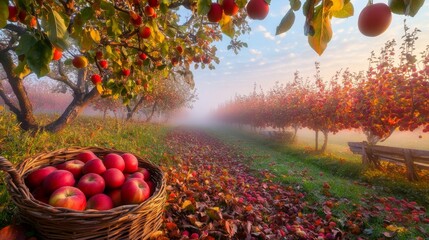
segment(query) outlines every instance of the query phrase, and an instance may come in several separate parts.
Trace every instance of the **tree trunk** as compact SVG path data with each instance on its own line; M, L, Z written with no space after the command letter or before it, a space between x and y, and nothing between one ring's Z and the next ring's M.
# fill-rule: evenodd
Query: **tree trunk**
M320 152L323 152L321 153L325 152L326 148L327 148L328 138L329 131L323 130L325 131L322 131L324 138L323 144L321 148Z
M11 86L14 93L18 101L19 108L13 104L10 100L4 93L2 87L0 90L1 94L0 95L3 99L5 103L8 107L16 116L21 128L26 131L31 130L37 130L38 126L35 118L33 114L32 105L27 93L23 84L23 80L15 75L13 72L15 66L13 62L11 54L7 51L0 51L0 62L6 74L8 81Z
M134 115L143 103L144 102L144 98L142 95L141 97L134 107L132 109L128 104L127 107L127 114L126 121L130 121Z
M291 142L294 143L297 135L298 127L296 124L294 127L293 125L294 131L294 133L292 137Z
M32 105L27 93L22 79L18 77L13 73L14 65L11 54L7 51L0 51L0 62L7 76L8 80L17 99L19 107L15 106L9 98L4 93L4 91L0 83L0 95L3 99L9 108L16 116L21 128L26 131L36 131L40 130L52 132L57 132L63 129L68 124L77 117L90 102L99 96L98 92L95 88L87 94L75 90L73 100L66 109L61 116L54 121L44 126L40 126L36 121L36 118L34 117ZM87 73L83 71L79 73L78 79L85 79Z
M145 122L150 122L155 112L157 105L157 101L155 101L153 105L152 110L150 114L146 119Z
M318 142L319 130L315 130L315 150L318 151Z
M98 97L99 95L98 91L94 88L87 94L83 94L79 96L75 96L73 100L59 118L53 122L42 128L50 132L57 132L62 130L71 122L76 119L85 108L88 104Z

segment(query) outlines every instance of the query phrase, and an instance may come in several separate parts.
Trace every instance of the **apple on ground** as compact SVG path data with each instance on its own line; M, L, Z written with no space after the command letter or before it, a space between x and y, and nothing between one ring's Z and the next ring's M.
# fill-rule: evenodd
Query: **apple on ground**
M87 202L87 205L86 209L103 210L108 210L113 208L114 206L114 204L112 200L108 195L101 193L99 193L89 198Z
M124 161L125 165L125 167L123 171L126 173L133 173L137 171L138 171L138 159L133 154L129 153L125 153L121 155L121 156Z
M86 198L83 192L77 188L76 188L72 186L63 186L52 193L49 200L49 204L55 207L60 207L67 208L79 211L81 211L85 210L86 206Z
M72 186L75 184L75 180L73 174L70 172L66 170L55 170L47 176L45 178L42 183L43 188L49 193L51 193L63 186Z
M150 173L148 169L144 168L139 168L139 172L141 172L144 176L144 180L146 181L150 179Z
M121 189L119 188L115 189L113 189L108 192L107 195L112 199L114 207L116 207L122 205L121 194Z
M105 186L108 188L116 188L121 187L125 180L125 176L124 175L119 169L115 168L110 168L105 171L102 176L105 182Z
M85 164L82 171L83 174L92 173L101 174L105 172L106 170L106 168L102 160L100 159L93 159L89 161L85 163Z
M139 204L141 203L150 197L150 190L148 184L143 180L139 178L131 178L125 182L121 188L121 199L123 204Z
M93 152L88 150L85 150L83 151L76 156L77 159L83 161L85 163L93 159L97 159L98 158Z
M124 171L125 167L125 163L123 158L118 154L114 153L110 153L106 155L105 155L103 159L103 162L106 168L106 169L115 168L119 169L120 171Z
M36 170L32 172L26 177L25 181L27 185L30 189L33 189L41 185L43 181L48 175L58 169L52 166L48 166Z
M105 182L103 178L99 174L93 173L88 173L81 177L77 185L77 189L78 188L86 195L84 196L90 197L96 194L101 193L104 191L105 187Z
M83 168L85 164L85 163L79 160L70 160L68 161L67 161L58 165L57 164L57 169L62 170L66 170L72 173L75 179L79 179L81 177Z
M14 225L8 225L4 227L0 230L0 239L9 240L26 240L27 238L26 234L27 230L22 226L13 224Z

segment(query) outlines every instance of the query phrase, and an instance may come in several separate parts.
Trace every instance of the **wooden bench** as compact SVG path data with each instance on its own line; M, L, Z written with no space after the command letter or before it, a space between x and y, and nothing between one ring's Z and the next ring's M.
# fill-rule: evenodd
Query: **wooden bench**
M350 149L354 154L358 154L362 155L362 164L368 166L372 165L378 167L380 161L388 161L397 164L405 166L407 174L407 178L411 181L415 181L419 179L417 179L416 168L425 169L429 169L429 151L393 147L383 146L379 146L375 145L371 146L364 142L349 142L348 144Z

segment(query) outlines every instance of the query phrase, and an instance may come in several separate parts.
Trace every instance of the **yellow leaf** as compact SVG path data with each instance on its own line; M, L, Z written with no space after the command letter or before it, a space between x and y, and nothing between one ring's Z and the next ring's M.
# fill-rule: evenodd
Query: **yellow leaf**
M309 35L308 37L308 41L311 47L320 55L323 53L332 37L332 31L330 19L329 12L325 7L319 6L317 10L314 18L312 23L314 30L314 35Z
M344 0L330 0L332 1L332 5L330 9L332 11L338 11L342 9L344 5Z
M406 232L407 230L403 227L399 227L395 225L389 225L385 228L388 230L394 232L403 233L401 232Z
M103 88L101 84L97 84L96 87L96 88L100 95L103 91Z
M4 108L1 104L0 106L0 110L1 112Z
M222 216L220 212L220 208L218 207L211 207L206 210L207 214L210 218L214 220L218 220L222 219Z
M194 208L194 207L191 201L189 200L185 200L182 205L182 209L187 210L193 210Z
M221 27L221 29L223 33L231 38L233 38L235 34L235 31L232 19L230 16L223 14L223 16L219 23Z
M90 35L92 39L95 43L99 43L101 39L100 34L98 30L93 29L90 31Z

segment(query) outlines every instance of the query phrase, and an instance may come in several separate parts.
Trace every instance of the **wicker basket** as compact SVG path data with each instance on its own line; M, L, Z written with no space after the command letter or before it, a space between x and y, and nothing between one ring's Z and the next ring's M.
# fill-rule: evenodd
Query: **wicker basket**
M166 198L166 185L164 176L160 168L152 163L137 156L139 162L139 166L146 168L151 172L151 180L156 184L156 188L151 197L144 202L138 205L124 205L105 211L78 211L62 208L56 208L36 200L32 195L23 180L31 171L45 166L57 164L72 159L83 150L89 150L93 152L101 158L108 153L116 153L121 154L126 152L111 149L92 147L81 148L79 147L71 147L37 155L24 160L15 169L11 163L4 158L0 156L0 169L10 174L6 178L7 188L13 201L16 205L18 210L18 215L22 221L28 223L35 228L43 239L144 239L148 239L152 233L156 232L162 226L162 216Z

